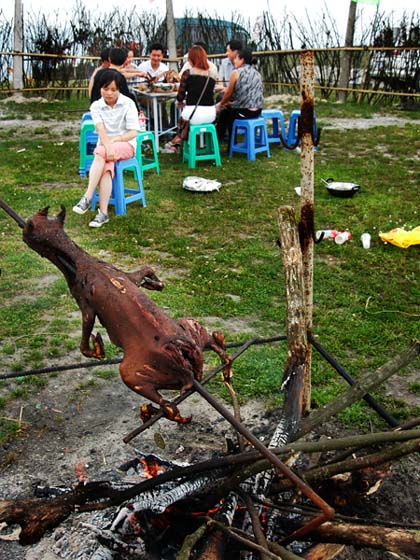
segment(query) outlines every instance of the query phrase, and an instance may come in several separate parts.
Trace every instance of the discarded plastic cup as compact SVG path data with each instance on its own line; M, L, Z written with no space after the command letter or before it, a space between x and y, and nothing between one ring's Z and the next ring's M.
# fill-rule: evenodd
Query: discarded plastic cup
M351 238L351 233L347 231L343 231L345 232L339 232L335 237L335 243L339 244L339 245L343 244L348 240Z
M371 235L368 233L364 233L361 235L361 239L362 245L364 249L368 249L370 248L371 240Z

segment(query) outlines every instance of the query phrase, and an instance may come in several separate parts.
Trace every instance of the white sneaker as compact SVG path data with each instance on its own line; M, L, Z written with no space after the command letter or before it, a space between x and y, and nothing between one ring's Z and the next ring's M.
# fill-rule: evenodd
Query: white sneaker
M99 228L100 227L104 224L108 223L109 221L108 215L98 210L98 212L94 219L89 223L89 227Z
M80 200L72 209L75 213L82 215L83 214L88 210L90 205L90 201L85 197L87 196L83 196Z
M169 154L174 154L178 153L178 150L177 145L172 144L171 142L167 142L162 150L162 153Z

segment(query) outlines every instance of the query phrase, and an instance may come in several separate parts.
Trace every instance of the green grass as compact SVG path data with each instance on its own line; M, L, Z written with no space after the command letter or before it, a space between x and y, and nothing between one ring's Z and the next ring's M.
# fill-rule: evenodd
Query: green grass
M99 230L87 228L91 215L78 216L70 211L84 190L87 181L78 177L78 141L41 128L32 135L18 136L3 134L0 149L1 197L25 219L46 205L54 215L63 204L68 210L65 228L70 237L91 254L129 271L149 263L165 281L165 291L147 293L173 317L192 316L206 324L210 317L217 318L211 327L225 331L228 342L284 332L286 312L285 291L280 251L277 245L278 231L276 211L280 205L300 206L294 187L300 184L300 158L296 153L274 148L270 160L260 155L255 163L238 156L229 159L222 150L223 167L203 166L189 171L177 156L160 154L161 176L147 171L144 183L148 208L130 204L126 217L115 217L111 209L111 222ZM315 246L314 269L314 332L320 341L356 379L364 372L377 368L406 347L411 339L420 337L420 245L404 250L381 242L377 234L395 227L412 228L420 224L420 178L418 163L420 129L419 112L404 112L395 107L352 106L321 102L315 106L319 126L327 125L330 117L362 117L375 119L375 114L396 114L411 120L408 125L323 131L315 160L315 228L349 229L353 238L341 247L328 239ZM71 352L77 357L81 319L78 308L58 270L23 244L18 226L0 210L1 261L0 294L0 328L2 339L3 372L47 366L52 358L57 364ZM242 403L251 397L266 398L268 405L281 402L280 386L287 350L285 342L251 349L236 361L234 383ZM312 372L313 406L320 406L341 392L346 385L314 350ZM81 99L69 105L63 102L8 107L9 114L18 119L23 113L47 120L78 119L86 106ZM324 177L360 183L361 191L350 200L331 197L320 180ZM223 184L220 192L196 194L182 190L182 181L188 174L217 179ZM0 382L0 391L6 401L39 389L33 377L23 385ZM340 415L348 423L380 422L362 402ZM375 397L402 419L416 411L403 402L392 402L379 391ZM365 231L372 233L372 248L368 251L362 249L359 236ZM120 350L106 342L107 358L120 356ZM206 361L209 367L218 361L206 353ZM220 381L212 381L212 390L220 391ZM106 378L113 373L107 370L97 376ZM418 395L418 385L412 385L411 392ZM284 106L285 112L298 106Z

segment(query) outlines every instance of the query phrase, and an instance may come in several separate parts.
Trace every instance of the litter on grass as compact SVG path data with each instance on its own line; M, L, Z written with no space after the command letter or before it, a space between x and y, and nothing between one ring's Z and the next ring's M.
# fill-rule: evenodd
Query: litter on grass
M407 248L412 245L420 244L420 226L408 231L402 228L395 228L387 232L383 233L379 233L379 237L386 243L390 243L397 246L401 248Z
M189 191L198 192L210 192L215 190L219 190L221 186L221 183L217 181L198 177L194 176L189 176L184 179L183 184L183 188Z

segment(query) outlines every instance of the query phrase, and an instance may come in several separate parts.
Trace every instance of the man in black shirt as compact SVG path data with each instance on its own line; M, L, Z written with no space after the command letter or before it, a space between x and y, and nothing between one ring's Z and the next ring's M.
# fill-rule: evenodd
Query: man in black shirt
M127 49L114 47L109 50L110 69L114 69L118 71L122 68L127 58ZM92 90L90 98L90 104L101 98L99 83L99 78L106 69L101 69L96 72L94 79ZM123 75L120 89L120 93L130 98L135 102L138 110L137 100L130 91L127 84L126 78Z

